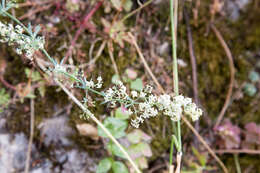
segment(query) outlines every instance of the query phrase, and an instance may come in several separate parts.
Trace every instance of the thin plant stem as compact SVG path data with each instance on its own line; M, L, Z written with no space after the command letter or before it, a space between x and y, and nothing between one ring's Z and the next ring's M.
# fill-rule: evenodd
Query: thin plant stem
M239 162L238 154L234 154L233 157L234 155L234 159L237 173L241 173L241 168Z
M122 22L122 23L127 19L132 16L139 11L151 3L153 0L150 0L148 1L142 5L142 6L131 12L124 17L123 18L120 22Z
M172 63L173 67L173 75L174 87L174 91L175 95L179 95L178 80L178 73L177 56L177 52L176 48L177 50L176 37L175 24L175 20L173 19L178 18L174 16L173 1L173 0L170 0L170 9L171 25L171 29L172 45L172 49L173 65ZM176 12L175 15L177 15ZM175 0L176 1L178 0ZM177 22L176 23L177 25Z
M29 141L28 148L26 156L26 162L25 169L24 173L28 173L30 168L30 167L31 151L32 147L34 132L34 124L35 124L34 122L35 118L34 103L34 98L31 98L30 103L30 136Z
M177 14L178 0L175 0L175 3L173 7L173 0L170 0L170 9L171 27L172 46L173 68L173 76L174 88L174 92L176 96L179 95L178 80L178 74L177 55L177 45L176 41L177 33ZM177 134L177 140L175 140L177 148L177 159L178 159L177 163L176 172L180 172L180 168L182 152L181 132L181 125L180 121L181 120L177 121L177 132L175 131L176 136ZM172 165L173 155L172 151L174 143L174 138L172 138L171 147L170 157L169 162L170 160L169 164Z
M170 156L174 155L173 154L174 148L174 138L173 140L174 137L172 135L171 145L170 152ZM170 163L174 162L173 161L173 158L171 156L169 162Z
M23 27L24 30L29 34L30 34L31 37L31 33L30 32L24 24L22 23L15 17L9 13L7 12L2 13L7 16L14 21Z

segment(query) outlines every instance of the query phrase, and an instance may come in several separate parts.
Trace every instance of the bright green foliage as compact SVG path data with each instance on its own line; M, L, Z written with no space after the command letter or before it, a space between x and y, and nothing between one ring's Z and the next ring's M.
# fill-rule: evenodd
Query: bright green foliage
M139 129L135 130L134 132L130 133L127 135L127 139L132 143L135 144L140 142L141 140L141 135L137 130Z
M118 108L117 108L115 112L115 117L119 119L124 120L128 119L130 115L125 111L124 112L124 108L122 107Z
M108 151L113 155L117 156L121 158L127 158L125 156L121 151L115 144L110 141L108 145L107 146Z
M104 124L104 125L110 132L115 138L120 138L124 136L125 136L125 129L126 129L128 125L126 121L116 118L112 117L109 117L105 119ZM107 137L107 136L103 130L99 127L98 128L98 132L99 136L106 137Z
M128 173L128 171L126 167L122 162L116 161L115 161L112 166L112 169L114 173Z
M127 121L130 117L124 111L122 107L116 109L114 113L115 117L109 117L105 119L103 123L108 130L117 138L123 138L123 140L127 140L130 145L128 148L124 148L135 161L139 168L143 169L148 168L148 164L147 157L152 157L152 151L148 143L152 138L139 129L135 129L126 135L125 131L129 123ZM102 160L99 163L97 170L98 173L108 172L111 168L112 164L112 169L114 173L121 173L128 172L127 167L121 162L114 161L115 157L110 157ZM125 155L121 151L112 141L109 141L106 147L111 156L115 156L126 159ZM107 137L100 127L98 127L98 134L103 137Z
M120 79L119 75L115 74L112 76L112 78L111 82L114 84L118 83L116 82L119 81L120 81Z
M143 88L143 83L141 79L139 78L135 79L137 80L131 81L130 86L130 88L134 90L141 91Z
M99 162L98 167L96 172L99 173L104 173L108 172L111 168L112 167L113 159L109 157L110 158L107 158L103 159Z

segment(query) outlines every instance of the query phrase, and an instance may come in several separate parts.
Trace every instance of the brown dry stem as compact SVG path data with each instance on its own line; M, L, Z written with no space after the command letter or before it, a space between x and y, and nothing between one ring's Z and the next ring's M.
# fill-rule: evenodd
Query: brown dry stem
M219 41L224 49L227 56L229 62L230 74L230 79L229 88L226 97L224 105L221 110L220 114L219 114L215 124L214 129L218 126L223 118L225 113L227 109L230 104L232 93L234 85L235 77L235 70L232 53L231 52L229 48L221 34L218 30L214 25L213 22L210 26L211 28L214 32Z

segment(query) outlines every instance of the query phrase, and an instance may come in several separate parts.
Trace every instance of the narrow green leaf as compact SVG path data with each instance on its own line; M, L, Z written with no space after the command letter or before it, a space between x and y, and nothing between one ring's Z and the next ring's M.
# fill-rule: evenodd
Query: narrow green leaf
M39 32L41 28L40 25L38 25L35 27L34 36L35 38Z

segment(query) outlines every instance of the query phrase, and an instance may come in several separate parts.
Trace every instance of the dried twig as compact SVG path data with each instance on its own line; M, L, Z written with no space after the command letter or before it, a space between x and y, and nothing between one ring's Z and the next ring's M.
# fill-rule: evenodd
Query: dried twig
M195 52L194 54L193 42L192 33L189 22L189 17L185 8L184 8L183 12L186 23L187 32L188 40L189 51L191 64L192 68L192 80L193 88L194 102L197 104L195 105L199 105L198 88L197 70L196 59ZM199 130L199 121L196 121L195 124L195 129L198 130ZM194 140L195 146L198 143L196 139Z
M181 168L182 154L181 153L177 153L177 158L176 159L177 165L176 163L177 166L175 172L176 173L180 173L181 172Z
M193 43L192 32L190 27L188 14L187 13L185 9L184 10L184 14L186 23L188 39L189 46L189 50L190 58L192 69L192 79L193 87L194 101L197 105L199 104L198 91L198 83L197 74L196 57L194 52Z
M167 164L163 163L164 164L160 164L155 166L148 171L148 173L152 173L156 172L160 169L165 168L163 167L167 167Z
M230 71L230 82L228 92L226 96L225 102L219 115L218 116L218 117L215 124L214 129L218 126L223 118L226 111L230 103L233 89L235 78L235 69L233 61L233 57L231 52L229 48L223 38L221 34L218 30L214 25L213 22L210 26L211 28L214 32L216 36L220 42L225 51L226 54L228 58Z
M196 135L200 142L202 143L212 156L219 164L222 168L225 173L228 173L228 171L224 164L223 163L218 157L215 153L206 142L196 130L184 116L182 116L182 119L189 128L190 128L194 135Z
M160 91L160 92L165 93L165 91L156 78L149 67L139 47L137 44L137 43L134 36L129 32L128 34L132 41L132 43L135 47L143 63L145 68L148 72L151 77L157 86Z
M46 6L41 6L37 8L34 10L32 10L27 13L26 13L20 17L19 16L19 20L22 20L27 18L37 13L47 10L55 4L52 3L50 4L49 4Z
M237 154L241 153L248 154L258 154L256 155L260 154L260 150L243 149L225 149L221 150L213 150L217 153L222 154Z
M109 42L108 43L108 50L110 58L112 62L113 66L114 69L116 74L119 76L119 72L114 58L113 51L113 46L111 41Z
M86 14L82 23L80 26L81 27L77 30L75 35L72 41L71 42L70 46L66 54L63 63L64 61L64 65L67 60L70 55L71 57L72 50L75 45L77 40L78 40L78 38L81 33L85 28L87 23L88 23L89 20L99 8L102 5L103 1L104 0L97 2L93 9L90 12Z
M30 1L27 1L23 3L19 3L19 8L23 7L32 6L42 5L47 4L53 2L53 0L48 0L44 1L38 1L34 2Z
M32 97L30 100L30 135L28 147L26 159L25 170L24 172L27 173L29 172L30 165L31 153L32 145L33 141L34 129L34 118L35 120L34 116L35 118L34 104L34 100Z
M4 78L2 74L0 74L0 82L6 87L15 91L17 90L16 87L8 83Z

